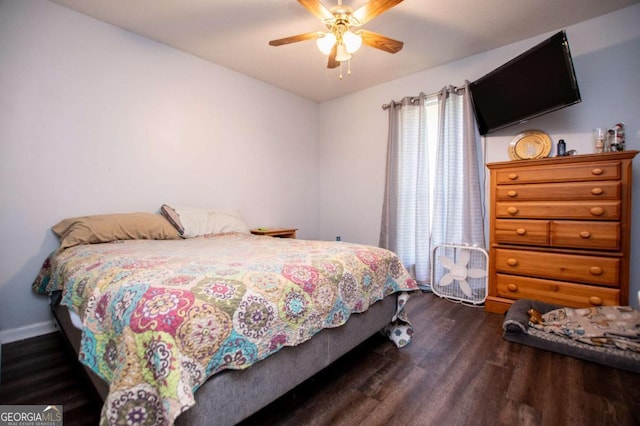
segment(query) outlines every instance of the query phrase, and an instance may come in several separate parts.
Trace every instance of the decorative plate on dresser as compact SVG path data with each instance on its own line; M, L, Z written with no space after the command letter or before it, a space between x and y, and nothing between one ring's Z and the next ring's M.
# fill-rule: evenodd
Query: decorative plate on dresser
M485 306L487 311L504 313L516 299L532 299L570 307L583 307L603 305L628 305L629 260L632 161L637 151L612 153L534 159L486 164L491 173L491 199L489 288Z
M550 153L552 144L549 135L544 132L537 130L528 130L516 136L509 145L509 155L512 160L533 159L547 157Z

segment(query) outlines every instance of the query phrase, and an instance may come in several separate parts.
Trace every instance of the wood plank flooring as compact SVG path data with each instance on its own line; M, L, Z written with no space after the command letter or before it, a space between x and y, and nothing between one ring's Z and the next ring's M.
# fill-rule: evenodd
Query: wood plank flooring
M414 341L400 351L382 336L374 336L328 368L245 421L241 425L598 425L640 425L640 375L627 372L504 341L501 334L502 316L447 301L427 293L411 299L408 306L410 318L415 328ZM64 404L65 425L95 425L99 421L100 403L65 347L62 337L56 333L3 345L0 404Z
M75 359L71 349L67 347L63 336L57 332L42 336L2 345L2 363L0 387L0 404L55 405L63 404L64 413L64 425L69 426L94 426L98 424L102 402L90 386L79 363Z

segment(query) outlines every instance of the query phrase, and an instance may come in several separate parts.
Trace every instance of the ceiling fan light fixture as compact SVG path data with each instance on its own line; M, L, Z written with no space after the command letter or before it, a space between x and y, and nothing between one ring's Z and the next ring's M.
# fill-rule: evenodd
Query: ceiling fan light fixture
M342 43L337 45L337 50L335 59L337 60L335 61L341 62L346 61L350 59L352 55L348 52L346 46Z
M296 0L309 12L321 21L328 31L317 31L304 33L269 41L270 46L280 46L302 41L314 39L319 50L327 57L327 69L342 68L342 62L348 62L347 74L350 74L350 60L353 54L359 50L363 44L390 53L396 53L403 49L403 42L360 28L382 13L402 2L404 0L369 0L354 10L350 7L342 5L343 0L337 0L338 5L327 9L322 0ZM342 69L339 76L342 78Z
M319 50L325 55L329 55L333 47L336 42L336 36L332 33L324 33L324 36L318 38L316 43Z
M347 52L351 54L356 52L362 45L362 38L360 35L348 30L343 35L343 41Z

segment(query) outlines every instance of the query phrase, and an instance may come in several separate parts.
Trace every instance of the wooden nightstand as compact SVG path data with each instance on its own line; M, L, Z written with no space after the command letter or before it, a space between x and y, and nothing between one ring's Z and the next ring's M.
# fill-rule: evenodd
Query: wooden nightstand
M296 234L297 228L255 228L250 231L252 234L283 238L291 238L296 239Z

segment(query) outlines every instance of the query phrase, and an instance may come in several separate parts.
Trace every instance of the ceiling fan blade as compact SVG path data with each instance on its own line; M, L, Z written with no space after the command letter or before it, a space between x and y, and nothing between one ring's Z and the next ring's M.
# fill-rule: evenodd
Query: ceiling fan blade
M327 68L332 69L338 67L341 63L336 60L337 50L337 45L334 45L328 58Z
M366 4L362 6L353 12L352 16L356 18L359 22L362 25L384 12L389 9L393 7L404 0L371 0Z
M392 39L370 31L364 30L357 31L361 36L364 44L384 51L393 54L399 52L403 47L403 42Z
M306 33L292 36L274 40L269 41L269 45L274 46L279 46L288 44L296 42L319 38L319 32L310 32Z
M319 19L323 21L326 19L333 19L333 14L318 0L298 0L299 3L304 7L311 13Z

